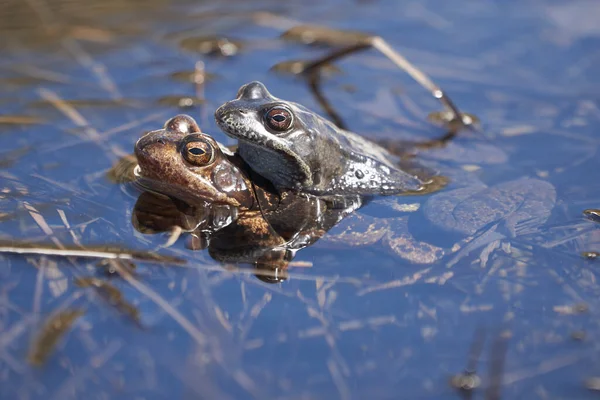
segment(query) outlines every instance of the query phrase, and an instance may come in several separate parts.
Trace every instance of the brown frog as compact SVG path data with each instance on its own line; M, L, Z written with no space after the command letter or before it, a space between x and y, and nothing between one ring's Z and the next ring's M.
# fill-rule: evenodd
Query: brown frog
M138 140L135 146L135 155L139 166L135 171L138 184L147 189L168 195L184 201L189 204L196 204L200 201L252 209L257 205L250 189L252 184L244 171L245 167L239 158L221 146L210 136L202 133L196 122L188 115L179 115L167 121L163 129L148 132Z

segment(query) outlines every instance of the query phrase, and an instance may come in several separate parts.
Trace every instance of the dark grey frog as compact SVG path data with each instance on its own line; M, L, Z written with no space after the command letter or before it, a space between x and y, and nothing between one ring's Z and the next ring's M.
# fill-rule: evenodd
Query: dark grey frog
M254 170L280 188L290 189L318 195L388 195L421 190L424 184L416 177L401 170L394 163L397 159L384 148L354 133L339 129L335 125L299 104L282 100L271 95L261 82L251 82L240 88L236 99L228 102L217 109L215 116L218 125L226 134L239 140L238 153Z

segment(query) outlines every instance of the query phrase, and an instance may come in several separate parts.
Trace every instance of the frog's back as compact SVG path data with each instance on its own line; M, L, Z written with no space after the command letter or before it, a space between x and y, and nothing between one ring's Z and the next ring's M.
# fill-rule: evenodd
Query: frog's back
M239 153L254 170L271 181L279 188L287 188L319 195L361 195L394 194L421 189L422 184L416 177L406 173L395 165L395 158L385 149L354 133L341 130L329 121L299 104L273 97L260 82L252 82L240 88L237 98L219 107L215 113L216 121L226 134L239 139Z
M357 194L362 195L385 194L396 194L408 191L419 191L422 187L422 183L418 178L403 171L397 167L398 159L384 148L353 132L337 128L335 125L316 114L304 111L310 115L302 115L307 131L313 131L311 136L315 142L311 144L311 151L306 151L308 158L313 158L310 163L313 167L313 187L308 190L318 194L331 194L338 195Z

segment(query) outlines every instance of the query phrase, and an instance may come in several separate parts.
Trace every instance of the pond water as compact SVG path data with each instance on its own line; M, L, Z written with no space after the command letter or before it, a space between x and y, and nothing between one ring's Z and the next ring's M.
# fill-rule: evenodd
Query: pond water
M76 278L102 277L94 260L34 255L0 255L0 398L279 398L283 399L512 398L595 398L600 384L597 261L583 259L581 252L600 250L600 225L583 217L583 209L600 207L600 136L600 29L596 21L600 6L595 0L447 1L223 1L219 2L113 1L95 2L33 0L3 3L0 20L0 241L41 243L57 247L117 246L184 258L185 266L137 262L136 275L109 280L139 312L139 323L120 313L93 290L76 284ZM416 160L451 179L441 193L378 199L357 211L358 216L387 222L386 238L358 246L339 236L353 225L345 220L313 245L297 252L285 282L270 285L256 278L250 270L220 265L205 251L188 251L185 234L168 247L169 234L142 235L132 225L132 211L140 193L130 185L113 183L106 174L144 132L160 128L168 118L183 112L194 116L203 130L228 146L235 142L220 132L211 115L220 104L233 98L241 85L255 79L264 82L274 95L324 113L303 79L270 70L281 61L318 58L328 49L281 40L282 31L303 22L334 28L360 30L380 35L445 89L460 108L480 118L480 130L461 132L449 145L416 154ZM347 127L375 140L427 140L443 135L443 130L427 121L428 114L441 108L438 102L380 54L369 50L335 63L341 71L326 74L321 89ZM70 309L84 310L40 367L28 363L31 346L48 316ZM231 57L197 52L197 42L212 36L225 37L240 48ZM457 390L448 382L468 368L482 381L473 392ZM201 60L208 78L199 90L188 76ZM418 240L418 256L405 249ZM182 108L182 97L195 104Z

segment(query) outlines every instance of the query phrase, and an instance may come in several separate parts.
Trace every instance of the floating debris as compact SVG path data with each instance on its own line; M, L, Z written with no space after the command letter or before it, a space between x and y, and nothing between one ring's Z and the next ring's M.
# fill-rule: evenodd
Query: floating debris
M577 341L581 341L585 340L586 336L586 332L582 330L576 330L578 331L573 331L570 335L572 339Z
M139 310L130 303L125 300L121 291L110 283L101 279L93 277L89 277L85 278L76 278L74 282L78 286L82 288L94 288L104 300L114 307L120 312L130 317L137 325L141 326L140 315Z
M74 108L87 108L110 107L120 107L124 106L131 107L140 107L144 104L138 100L128 99L73 99L67 100L63 99L60 101L64 104ZM48 107L50 106L55 107L55 102L50 100L38 100L30 103L30 106L35 107Z
M229 57L238 54L241 50L243 46L241 41L234 40L224 37L206 36L204 37L192 37L181 40L179 44L181 48L185 50L197 52L205 55Z
M583 211L584 216L594 222L600 222L600 209L587 209Z
M161 255L154 253L108 247L90 248L85 249L77 248L64 248L60 249L40 244L21 242L17 243L13 242L0 241L0 253L24 254L29 255L34 254L52 256L89 258L114 259L125 260L134 260L164 264L171 264L182 265L186 263L186 260L177 257Z
M451 377L449 381L450 386L463 392L464 393L469 393L481 385L481 379L476 372L476 368L484 346L487 333L485 327L479 326L475 331L468 355L467 365L463 372ZM469 398L467 395L465 398Z
M466 113L462 113L462 121L458 120L455 116L456 114L450 110L439 111L431 112L427 117L428 121L435 125L441 126L442 127L450 132L457 132L464 128L465 125L470 126L474 126L478 125L480 121L479 118L472 114Z
M32 146L24 146L11 151L7 152L0 153L0 168L6 168L10 167L24 155L32 150Z
M18 181L12 174L0 172L0 176L3 182L1 187L0 185L0 199L10 199L19 198L28 195L30 192L28 188L21 182Z
M4 78L0 79L0 85L7 86L5 85L26 86L33 85L37 85L50 82L47 80L42 78L29 76L17 76L19 77Z
M285 40L293 41L311 45L323 45L337 47L343 47L361 44L370 44L372 40L372 35L360 31L340 30L314 25L298 25L284 32L280 37Z
M275 64L270 70L277 73L284 74L299 75L305 72L308 66L312 65L312 61L302 60L288 60ZM328 75L331 75L341 73L341 69L333 64L329 63L320 66L320 71Z
M75 321L86 312L82 309L71 309L62 311L52 316L47 320L31 347L28 357L28 361L33 365L40 366L46 361L60 339L71 327Z
M157 104L163 106L180 107L178 108L187 109L192 108L205 103L205 100L200 98L189 96L182 96L173 95L169 96L163 96L157 100Z
M465 373L458 374L454 376L450 379L450 385L455 388L460 390L467 391L471 391L481 386L481 379L476 373L472 372L463 372Z
M575 315L585 313L589 311L589 306L585 303L577 303L573 305L554 306L553 309L556 313L563 315Z
M584 382L584 386L588 389L594 391L600 391L600 377L593 377L586 379Z
M46 122L45 120L37 117L32 116L20 115L2 115L0 118L0 125L27 125L42 124Z
M216 80L219 75L206 72L200 73L196 69L194 70L178 71L174 72L169 75L173 80L183 82L188 82L198 84Z
M598 252L590 251L592 252L583 252L581 253L582 257L587 258L585 259L593 260L599 257L600 255L600 253Z
M585 303L578 303L573 306L573 311L576 313L584 313L588 311L589 310L589 306Z

